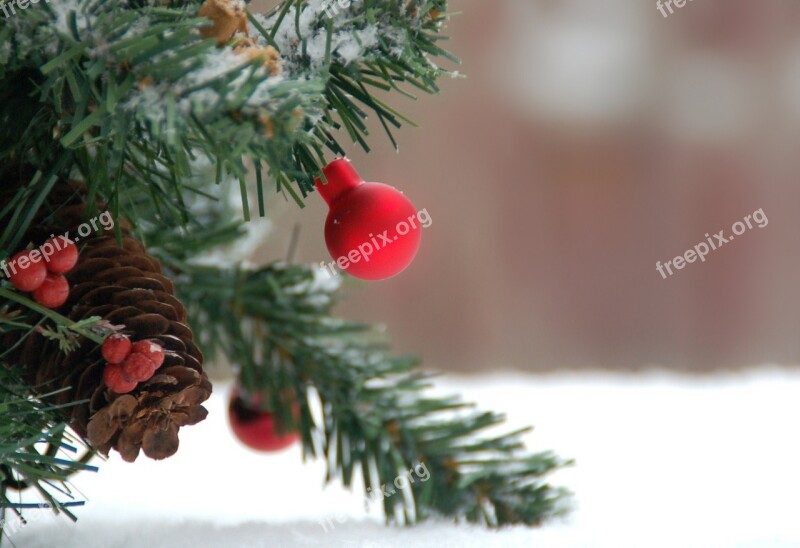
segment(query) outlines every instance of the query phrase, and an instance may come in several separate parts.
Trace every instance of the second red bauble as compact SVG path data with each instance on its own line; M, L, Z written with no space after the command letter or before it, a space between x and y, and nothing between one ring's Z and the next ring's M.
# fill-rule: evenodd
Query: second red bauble
M234 389L230 396L228 411L230 425L237 438L245 445L254 450L268 452L278 451L286 448L296 443L301 438L298 432L278 432L278 424L275 416L271 413L257 409L255 405L250 404L241 397L238 390Z
M325 240L333 261L330 267L346 271L350 275L367 280L381 280L393 277L403 271L413 260L419 248L422 228L415 207L403 193L392 187L381 183L365 182L346 158L340 158L332 162L322 170L328 183L317 180L317 188L330 207L325 226Z

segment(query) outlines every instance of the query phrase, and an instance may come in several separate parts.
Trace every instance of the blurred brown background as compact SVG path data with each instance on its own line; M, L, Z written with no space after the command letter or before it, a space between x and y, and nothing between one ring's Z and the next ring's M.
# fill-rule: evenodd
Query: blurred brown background
M800 290L796 281L800 262L800 183L800 3L783 0L695 0L665 19L653 0L569 1L511 0L453 0L450 49L464 60L459 68L468 78L441 81L442 95L413 102L394 95L390 101L422 125L398 132L401 152L396 154L376 123L369 156L353 145L351 157L364 178L396 185L433 216L416 262L400 277L356 289L341 310L349 317L386 323L399 351L421 353L430 368L465 371L664 367L696 371L747 367L763 363L800 364ZM682 253L761 207L770 225L751 231L664 281L654 267ZM282 227L302 224L298 261L329 260L321 233L327 208L314 196L304 211L288 205L280 212ZM263 251L263 257L284 256L289 235L281 233ZM253 2L254 9L276 2Z

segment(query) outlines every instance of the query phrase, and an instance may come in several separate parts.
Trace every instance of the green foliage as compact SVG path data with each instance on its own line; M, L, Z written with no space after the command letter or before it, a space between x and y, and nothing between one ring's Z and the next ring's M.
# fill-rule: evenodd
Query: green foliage
M305 457L322 459L327 465L327 482L338 478L348 487L359 474L366 489L376 492L414 464L423 461L430 472L430 481L409 486L411 497L395 496L382 499L387 520L409 524L434 514L497 526L519 523L534 525L567 509L567 493L546 483L546 475L570 463L550 453L526 454L520 438L528 429L497 434L493 431L505 420L501 414L480 411L456 397L440 397L429 394L431 375L419 371L416 357L391 355L385 335L376 326L343 320L332 315L341 280L317 268L279 263L260 268L220 267L191 261L199 249L207 250L207 234L216 234L216 244L224 248L226 238L235 239L239 233L229 222L223 205L203 218L206 231L177 238L167 233L148 234L151 248L174 278L180 299L187 304L191 324L207 357L223 357L237 366L239 381L246 392L268 395L265 405L288 427L301 431ZM292 409L299 404L299 417Z
M59 412L61 408L46 403L55 393L45 394L35 398L29 397L30 387L13 371L0 366L0 521L9 509L19 514L27 508L50 508L57 513L62 512L70 518L76 518L68 508L84 504L75 497L67 482L70 475L80 470L97 471L96 467L86 464L92 454L82 441L69 434ZM44 500L40 503L22 502L14 493L23 489L34 489ZM77 455L81 452L85 453L82 457Z
M409 523L435 514L498 526L519 523L533 525L564 510L564 492L543 482L542 477L567 463L552 454L525 454L520 438L528 429L491 436L482 433L502 423L504 416L491 412L480 412L455 397L435 397L427 394L430 376L417 370L418 361L412 357L392 356L379 333L369 326L342 320L331 315L335 286L324 274L307 267L277 264L255 270L225 269L207 266L191 266L182 272L181 295L190 305L190 318L206 349L224 354L240 367L240 380L245 391L270 395L267 406L285 423L301 431L306 456L323 459L328 467L327 481L337 478L350 487L355 474L361 474L365 487L375 492L416 463L423 462L430 471L430 482L411 485L412 499L396 496L383 499L386 519ZM296 425L291 408L296 400L301 409Z
M53 189L70 178L83 182L87 204L107 203L116 220L128 218L136 234L164 264L188 310L195 335L207 356L223 355L237 366L244 390L263 392L278 418L302 433L305 457L325 458L328 480L339 478L349 487L358 473L374 491L420 460L430 469L430 481L412 486L411 495L383 499L387 519L410 523L433 513L498 526L517 523L534 524L563 510L564 493L544 482L545 475L567 463L549 453L527 455L521 446L522 431L492 434L504 417L493 412L479 412L457 398L429 395L429 375L419 372L416 358L392 355L382 334L373 327L333 317L338 284L311 268L278 263L255 269L203 265L197 259L242 237L246 226L219 199L231 179L240 187L243 221L249 220L251 202L263 217L271 179L275 192L302 205L329 156L346 154L349 142L369 150L366 118L373 114L396 145L392 130L410 122L381 98L388 91L414 98L411 90L438 94L437 79L448 72L435 65L435 57L456 61L441 45L447 0L356 0L347 8L326 12L317 1L287 0L269 15L249 14L251 40L259 47L273 46L281 52L281 75L200 37L199 1L155 0L63 0L39 3L0 23L0 122L6 129L0 136L0 260L29 244L22 240ZM57 450L74 450L58 412L21 379L7 347L1 349L0 363L0 466L6 487L20 481L35 487L54 509L64 509L52 491L69 494L62 484L73 470L86 468L81 459L56 456ZM108 327L99 322L75 324L17 294L7 285L0 287L0 335L14 333L21 341L35 329L59 340L68 352L82 335L99 344ZM254 178L257 191L253 201L247 183ZM35 449L41 439L50 445L43 454Z
M436 78L444 72L431 63L429 56L453 57L437 45L443 20L430 16L431 10L445 11L445 0L404 2L405 8L392 0L356 2L333 17L301 0L286 1L272 16L251 16L253 38L261 45L276 45L282 54L283 74L274 77L267 69L234 54L230 47L217 48L214 40L203 40L196 31L209 21L197 16L198 3L121 2L66 0L58 5L43 3L20 12L1 33L7 38L5 55L0 57L0 97L6 100L0 119L18 130L0 142L0 175L24 156L43 179L52 167L60 164L60 175L78 175L88 184L90 197L101 197L114 204L114 214L172 225L186 223L191 215L185 204L187 194L202 192L186 183L198 163L211 162L216 168L216 183L229 176L244 182L249 173L267 168L278 190L302 205L329 152L344 156L346 149L335 136L338 129L367 150L366 112L374 112L388 132L406 119L374 95L374 90L399 90L404 83L429 93L437 93ZM150 210L133 212L126 196L149 196ZM247 194L242 191L244 219L250 218ZM26 227L21 218L9 229L16 234ZM258 211L264 211L264 192L258 192Z
M35 330L58 341L64 352L76 348L79 336L86 337L97 343L109 332L98 317L76 323L36 303L14 291L7 282L0 285L0 302L14 303L0 306L0 342L7 340L11 334L17 342L8 347L0 347L0 538L2 534L2 518L10 510L20 515L25 508L49 508L75 519L69 508L82 505L82 501L75 499L67 483L68 477L76 471L98 469L86 464L93 454L84 442L68 432L60 412L66 408L49 402L58 392L30 396L34 391L5 360L25 338ZM12 494L23 489L34 489L44 501L39 503L23 502L13 499ZM85 454L81 457L76 456L81 449Z

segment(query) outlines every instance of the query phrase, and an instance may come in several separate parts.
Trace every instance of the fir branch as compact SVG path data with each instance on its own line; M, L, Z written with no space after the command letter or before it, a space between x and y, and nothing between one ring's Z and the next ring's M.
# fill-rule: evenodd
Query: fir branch
M31 388L12 370L0 366L0 537L6 510L13 510L19 517L25 508L50 508L55 513L63 513L71 519L77 519L68 508L82 505L83 501L77 500L67 482L72 473L82 470L97 471L96 467L87 464L93 454L83 442L68 432L60 414L65 406L56 406L46 402L57 393L45 394L35 399L27 396ZM11 496L11 492L30 488L38 493L44 502L33 504ZM46 450L42 453L36 448L38 443L47 443ZM79 451L84 451L83 456L78 456Z
M458 59L438 44L446 20L447 0L413 0L406 2L387 0L355 0L343 9L336 2L290 0L277 7L271 16L254 15L252 19L260 33L262 44L275 45L282 54L285 70L290 76L307 78L322 77L326 82L324 107L319 115L308 117L306 127L310 138L294 145L292 152L293 170L271 169L275 179L295 178L303 191L310 192L328 151L338 156L346 155L347 148L335 135L343 130L352 142L369 152L368 130L364 122L370 111L376 115L392 144L398 146L391 130L411 121L377 97L375 92L395 91L414 99L414 95L403 89L402 84L408 84L426 93L436 94L440 91L435 81L443 75L457 75L437 66L432 59L440 56L457 64Z
M10 333L18 333L17 343L0 351L0 538L3 530L5 511L11 509L22 519L22 510L28 508L50 508L56 513L63 513L74 520L70 507L82 505L71 493L66 481L69 476L78 470L97 470L85 463L94 455L79 438L67 433L61 413L67 406L52 405L47 401L61 391L30 397L36 391L19 377L20 372L14 363L7 363L7 357L35 330L58 340L61 350L68 353L77 346L78 337L85 337L100 344L111 326L97 318L74 322L5 287L0 287L0 340L8 341ZM9 490L18 491L33 488L45 502L33 504L12 500ZM47 443L47 449L42 454L35 444ZM80 447L84 448L84 457L77 456ZM50 328L46 322L53 322Z
M476 411L456 398L427 396L428 376L418 371L416 358L392 356L371 327L341 320L330 315L336 284L319 271L304 267L278 264L252 271L228 270L213 267L181 264L182 293L200 341L212 355L222 351L238 368L244 390L269 395L268 405L284 424L301 432L306 456L323 458L328 465L327 481L337 478L350 487L356 474L361 473L366 488L374 492L420 461L430 470L430 483L412 485L412 500L392 496L382 501L388 521L412 522L436 514L485 524L494 527L518 523L534 525L565 510L566 492L543 482L543 476L569 463L550 453L525 454L520 439L525 430L488 437L484 432L504 422L502 414ZM291 411L295 398L301 410L297 425Z
M431 397L427 392L431 375L419 372L417 358L391 355L380 330L367 324L342 320L332 315L341 280L314 268L276 264L260 269L224 268L193 262L200 250L208 251L204 234L218 234L217 243L226 247L238 236L223 203L203 214L203 233L187 233L181 239L159 230L148 234L152 250L175 277L180 298L186 304L195 337L208 357L223 355L235 365L244 390L268 395L266 405L286 427L300 429L305 455L326 460L326 481L338 478L351 487L355 473L362 474L365 489L374 493L420 460L429 468L431 482L412 484L412 500L397 496L383 500L386 519L412 522L436 514L497 526L518 523L533 525L568 509L568 492L545 483L546 474L571 463L550 453L525 454L520 438L528 429L489 437L486 432L504 423L503 415L478 411L456 397ZM299 418L292 411L296 401L300 408Z
M206 192L209 184L231 175L243 181L251 171L251 163L267 166L280 191L302 206L328 154L345 155L347 150L336 135L341 131L367 151L369 147L365 118L373 111L396 146L392 131L408 120L376 96L375 92L401 91L404 83L429 93L437 93L436 79L446 72L432 63L434 57L454 58L438 44L446 13L446 0L358 0L332 15L319 0L288 0L272 16L250 15L257 43L264 46L272 44L279 48L284 69L280 76L199 36L198 29L210 22L197 16L200 3L129 1L66 0L58 3L41 3L21 12L1 32L8 39L0 53L0 96L9 99L0 108L0 119L13 129L7 140L0 139L0 176L14 168L23 158L49 180L78 175L89 187L89 195L114 203L114 215L134 219L155 213L155 217L142 219L169 226L185 225L191 215L185 204L188 195ZM218 169L216 180L189 187L182 181L196 174L197 162L207 160ZM132 202L139 196L148 195L154 206L137 213ZM7 225L11 235L25 231L27 218L20 218ZM243 192L244 219L249 217L248 196ZM261 213L266 198L260 193L256 202Z
M16 303L54 322L56 327L55 331L46 327L39 329L40 332L53 339L59 340L62 350L68 352L76 347L77 341L73 336L82 336L97 344L102 344L107 334L113 331L112 327L98 317L89 318L78 322L74 322L51 309L47 308L8 288L0 287L0 298ZM3 324L19 329L24 326L16 322L5 322L0 317L0 333L4 333ZM7 306L1 300L0 304Z

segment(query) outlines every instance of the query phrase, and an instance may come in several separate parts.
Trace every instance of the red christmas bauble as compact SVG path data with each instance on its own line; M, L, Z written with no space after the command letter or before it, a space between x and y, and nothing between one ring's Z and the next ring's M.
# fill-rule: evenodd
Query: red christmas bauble
M69 294L69 283L63 275L57 275L48 273L40 286L34 291L33 296L35 301L43 306L50 308L57 308L63 305L67 301Z
M11 260L8 267L10 274L9 278L11 282L18 291L30 292L34 291L40 287L47 276L48 271L40 254L33 256L39 259L35 262L32 260L32 251L24 251L15 255Z
M317 180L317 188L330 207L325 226L325 238L328 249L334 261L328 268L338 268L353 276L367 280L381 280L390 278L402 272L413 260L419 248L422 226L416 208L404 194L393 187L380 183L364 181L345 157L332 162L322 170L328 183Z
M245 445L254 450L267 452L278 451L286 448L296 443L300 438L299 433L295 432L278 433L276 418L271 413L258 409L251 405L240 396L239 391L235 389L231 394L228 409L229 422L236 437Z

